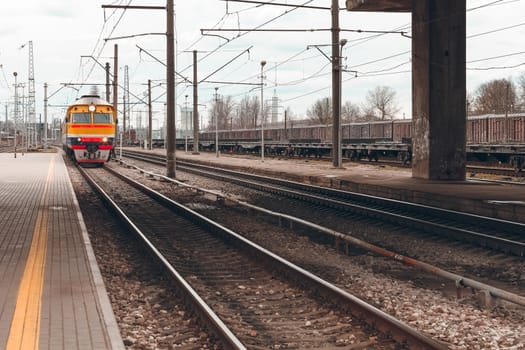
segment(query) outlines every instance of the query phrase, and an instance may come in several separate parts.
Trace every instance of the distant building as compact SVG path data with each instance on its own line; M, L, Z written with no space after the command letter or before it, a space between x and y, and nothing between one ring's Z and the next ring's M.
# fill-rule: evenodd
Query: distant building
M176 130L176 137L178 138L191 137L193 134L193 110L192 108L184 107L185 108L181 108L181 121L180 128Z

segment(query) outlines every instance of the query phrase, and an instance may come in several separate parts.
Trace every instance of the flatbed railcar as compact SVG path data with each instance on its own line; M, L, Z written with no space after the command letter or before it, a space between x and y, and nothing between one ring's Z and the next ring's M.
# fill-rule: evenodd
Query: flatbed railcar
M525 112L504 115L494 114L469 116L466 129L466 143L467 161L494 162L511 165L521 172L525 166ZM375 160L382 158L396 158L407 163L412 159L412 119L390 120L343 124L341 128L341 145L343 156L352 160L366 159ZM303 125L290 127L265 127L264 134L265 154L316 156L327 156L331 154L332 146L332 125ZM239 152L260 153L261 143L261 129L240 129L238 130L219 130L219 147L222 152ZM199 133L200 148L205 149L215 149L215 130L205 130ZM178 147L184 145L185 140L177 140Z
M471 161L488 162L497 162L503 164L507 164L513 167L518 171L522 171L525 166L525 113L515 113L511 114L493 114L473 116L469 117L467 125L467 160Z
M376 160L381 157L394 157L404 161L409 161L411 156L411 148L410 139L411 135L410 120L396 120L385 122L375 122L343 124L341 133L343 157L355 160L365 158L372 160ZM279 155L317 157L330 156L332 148L332 125L304 125L287 128L275 127L266 127L264 133L265 153ZM243 152L260 153L261 143L261 129L245 129L241 130L219 130L219 146L222 152ZM215 149L215 131L202 131L199 137L200 146L204 149Z
M111 154L114 147L116 122L116 112L111 104L110 104L95 94L83 96L67 108L66 115L62 124L62 140L63 148L67 156L76 162L82 164L92 164L101 166L110 159Z

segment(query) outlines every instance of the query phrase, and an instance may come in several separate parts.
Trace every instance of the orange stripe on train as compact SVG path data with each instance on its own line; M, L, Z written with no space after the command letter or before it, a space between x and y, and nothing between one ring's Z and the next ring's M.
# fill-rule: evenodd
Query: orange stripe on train
M77 125L69 125L69 128L114 128L114 125L97 125L83 124L79 124Z

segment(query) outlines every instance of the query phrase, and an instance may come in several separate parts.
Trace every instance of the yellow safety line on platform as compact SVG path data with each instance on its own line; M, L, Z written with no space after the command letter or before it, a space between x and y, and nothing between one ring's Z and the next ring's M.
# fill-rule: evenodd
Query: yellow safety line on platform
M47 247L48 229L48 209L46 204L50 181L52 180L54 172L54 164L55 156L53 155L49 168L43 194L40 201L40 208L38 212L35 229L34 229L32 242L23 276L19 288L14 315L11 324L7 347L8 350L17 349L38 349L39 345L40 321L42 292L44 280L45 260Z

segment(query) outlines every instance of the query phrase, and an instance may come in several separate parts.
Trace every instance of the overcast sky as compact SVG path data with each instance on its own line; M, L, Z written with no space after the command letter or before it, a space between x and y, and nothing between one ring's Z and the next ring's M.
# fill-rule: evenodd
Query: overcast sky
M119 46L119 82L123 84L124 66L128 65L131 96L131 102L137 102L137 97L144 98L147 80L153 80L154 89L156 129L163 122L165 85L160 85L165 79L164 66L136 47L139 46L165 63L165 36L157 35L166 31L165 12L160 10L103 10L100 5L165 5L164 1L110 0L23 0L3 2L0 17L0 114L4 119L5 103L12 104L14 93L14 72L18 72L18 82L28 84L28 45L19 48L29 41L33 41L37 111L37 117L43 110L43 83L49 84L49 117L62 118L63 107L91 89L91 84L105 84L105 72L95 61L113 63L114 44ZM307 49L308 45L320 45L319 49L330 55L330 36L330 11L273 6L260 6L216 0L175 0L177 45L177 70L192 81L192 50L199 50L198 79L203 79L226 64L206 81L260 83L260 60L266 60L264 100L275 95L280 99L280 114L287 106L300 118L317 99L331 96L331 68L329 60L316 48ZM340 27L347 30L363 30L363 34L344 30L340 37L348 40L343 56L348 69L356 72L343 75L343 100L359 104L364 102L368 91L378 86L389 86L395 90L400 111L398 118L411 116L411 40L398 32L403 31L410 37L410 14L354 13L340 11ZM473 92L481 83L500 78L516 78L525 71L525 0L467 0L467 90ZM216 86L220 95L231 95L237 102L246 95L259 96L260 90L251 85L217 84L207 82L199 86L199 100L201 113L206 119ZM192 104L192 86L182 82L177 87L177 105ZM314 29L308 32L246 32L253 28L270 29ZM201 29L233 29L233 31L208 32L223 37L201 35ZM330 7L329 0L313 0L308 5ZM304 4L306 0L279 0L283 3ZM139 102L134 108L135 115L147 107ZM62 83L85 84L62 88ZM384 31L389 33L378 35L365 31ZM125 39L105 40L134 35Z

